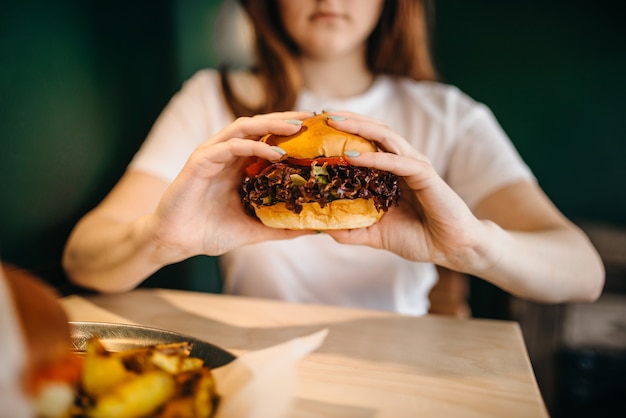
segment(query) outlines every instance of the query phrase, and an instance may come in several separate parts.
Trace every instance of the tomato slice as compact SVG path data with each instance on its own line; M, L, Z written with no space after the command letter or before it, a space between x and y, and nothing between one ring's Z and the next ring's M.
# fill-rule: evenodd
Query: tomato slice
M315 161L317 165L322 165L325 163L331 166L341 165L342 166L351 165L344 157L338 157L321 157L313 159L302 159L288 158L284 161L293 165L304 166L309 166Z
M299 166L310 167L314 161L320 166L326 164L330 166L338 166L336 165L347 166L351 164L343 157L320 157L313 159L308 159L286 158L282 161L286 163ZM271 164L271 161L260 159L245 168L245 172L247 176L252 177L259 174L267 167Z
M246 175L250 176L251 177L258 175L264 169L271 164L268 160L259 159L259 160L246 167L245 170Z

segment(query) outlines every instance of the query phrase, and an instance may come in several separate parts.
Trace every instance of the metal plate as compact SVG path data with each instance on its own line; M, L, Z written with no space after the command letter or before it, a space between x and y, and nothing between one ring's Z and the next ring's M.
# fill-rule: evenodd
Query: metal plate
M192 344L191 356L201 358L209 368L216 368L227 364L236 358L234 355L219 347L198 339L171 331L135 325L94 322L70 322L72 333L72 343L75 351L85 351L87 343L91 337L95 336L101 339L106 349L112 351L119 351L159 344L173 343L186 341Z

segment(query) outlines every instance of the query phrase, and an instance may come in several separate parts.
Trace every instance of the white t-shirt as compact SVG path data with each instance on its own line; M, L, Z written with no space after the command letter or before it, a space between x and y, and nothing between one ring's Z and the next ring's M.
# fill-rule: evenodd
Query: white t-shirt
M430 159L435 169L471 208L496 189L523 179L535 179L488 108L470 98L455 87L435 82L421 82L379 75L370 89L361 95L342 99L318 97L309 91L301 91L294 109L321 111L325 109L347 110L370 116L390 126ZM220 257L220 264L226 293L272 298L308 303L333 304L395 311L400 313L420 315L428 311L428 294L436 279L436 270L432 264L408 261L390 252L367 247L338 244L326 234L318 234L285 241L272 241L242 247ZM235 119L222 97L218 73L214 70L202 70L195 74L172 99L156 122L146 141L130 164L130 168L147 172L171 182L178 173L195 147Z

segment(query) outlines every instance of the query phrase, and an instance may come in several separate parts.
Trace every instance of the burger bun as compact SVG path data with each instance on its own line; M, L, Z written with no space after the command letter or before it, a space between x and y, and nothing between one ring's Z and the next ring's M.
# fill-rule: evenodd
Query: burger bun
M288 209L285 203L279 203L269 206L254 207L256 215L264 225L275 228L298 230L320 230L352 229L368 227L379 221L385 212L377 210L372 200L360 199L343 199L333 201L323 207L316 202L302 204L302 211L298 214Z
M278 146L286 151L286 155L292 158L301 159L310 159L318 157L335 157L344 155L345 151L372 152L378 151L374 143L360 136L348 133L336 129L327 124L327 115L321 114L310 118L304 119L301 130L297 133L290 136L268 135L261 139L262 141L274 146Z

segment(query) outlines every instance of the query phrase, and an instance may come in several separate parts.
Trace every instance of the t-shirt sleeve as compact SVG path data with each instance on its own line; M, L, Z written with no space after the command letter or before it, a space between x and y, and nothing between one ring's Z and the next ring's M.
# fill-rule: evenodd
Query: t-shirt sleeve
M170 182L176 177L195 148L221 128L214 122L223 110L213 103L221 97L213 80L214 74L205 70L197 73L183 84L182 88L173 96L155 122L146 139L128 166L129 169L140 171L156 176Z
M519 153L490 110L484 105L467 98L461 110L457 113L460 117L453 133L454 137L447 171L445 178L448 183L468 205L472 209L490 194L503 187L522 180L535 181L535 178L527 164L523 161Z

